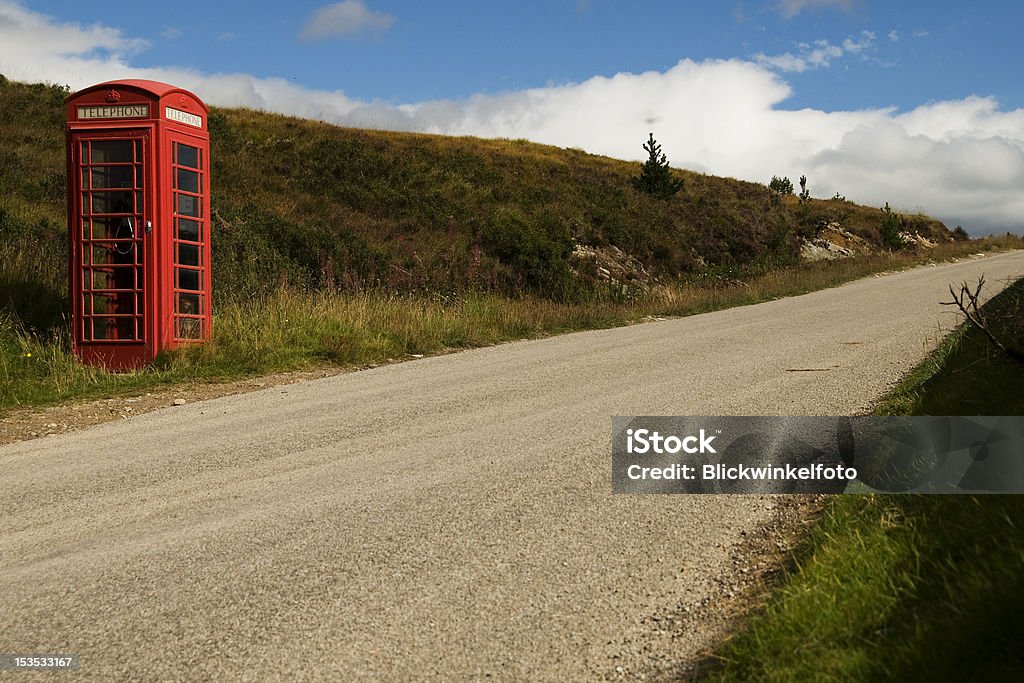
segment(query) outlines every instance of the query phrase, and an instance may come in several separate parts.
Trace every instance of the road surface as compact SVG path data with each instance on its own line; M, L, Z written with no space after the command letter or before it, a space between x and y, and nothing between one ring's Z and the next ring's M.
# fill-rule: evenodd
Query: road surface
M1024 272L1024 253L1020 252L866 279L822 292L693 317L502 345L160 410L118 423L0 447L0 654L77 653L83 680L597 680L670 671L716 637L712 621L685 620L686 609L706 603L716 584L734 570L730 558L743 536L757 533L786 499L748 496L613 496L610 492L610 433L612 415L850 414L865 410L925 354L954 323L946 285L984 275L992 290Z

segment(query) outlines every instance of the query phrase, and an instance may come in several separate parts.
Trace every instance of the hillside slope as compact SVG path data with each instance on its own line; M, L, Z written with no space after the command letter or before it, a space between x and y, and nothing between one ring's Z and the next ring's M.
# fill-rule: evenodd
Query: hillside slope
M380 286L402 290L461 291L469 286L511 292L530 289L567 297L600 278L595 252L619 253L636 266L631 273L662 279L797 262L802 242L832 222L878 246L881 211L839 200L801 202L772 194L765 185L680 171L685 189L666 202L633 190L628 179L639 171L638 164L522 141L488 140L349 129L271 114L215 108L211 113L214 276L217 297L249 295L281 285L353 289ZM53 316L63 309L65 243L63 101L68 92L55 86L18 84L0 78L0 244L8 267L0 268L0 298L42 309L28 318ZM922 216L902 216L904 227L937 241L951 239L943 224Z

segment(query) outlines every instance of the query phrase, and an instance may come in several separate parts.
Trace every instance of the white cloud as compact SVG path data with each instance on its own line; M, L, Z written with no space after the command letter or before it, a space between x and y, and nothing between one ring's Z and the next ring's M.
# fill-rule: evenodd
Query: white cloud
M1018 128L1013 137L986 136L975 133L932 136L915 132L911 119L923 114L929 116L928 106L907 114L856 127L845 133L839 144L808 159L809 173L823 177L836 186L856 188L858 196L872 198L876 204L884 200L909 210L920 210L943 218L950 227L960 224L977 232L1021 229L1024 201L1019 189L1024 183L1024 129ZM942 109L958 108L960 103L942 103ZM1017 111L1003 116L1022 118Z
M213 105L251 107L351 126L488 137L522 138L632 160L646 158L641 146L652 130L674 166L765 183L773 174L797 178L806 173L813 196L829 197L838 192L856 202L926 212L976 233L1024 228L1024 109L1003 112L995 99L979 97L925 104L905 113L882 109L842 112L784 109L791 88L779 72L749 60L681 61L669 70L591 78L579 83L471 97L460 101L442 100L395 105L352 99L343 93L307 89L285 80L240 74L207 74L179 68L143 69L130 66L129 56L144 45L109 27L64 25L5 0L0 0L0 72L13 80L67 83L76 89L112 78L147 78L174 83L191 90ZM842 46L811 44L795 58L813 61L811 53L819 49L827 62L830 46L846 54L858 51L844 42ZM863 35L851 41L857 45L870 43ZM127 46L131 49L110 50L108 45Z
M797 45L798 50L797 55L789 52L779 55L768 56L761 52L753 56L754 61L761 65L785 72L801 72L830 66L832 61L846 55L861 55L873 48L876 35L869 31L863 31L858 37L845 39L840 46L833 45L826 39L817 40L813 44L803 43Z
M395 18L390 15L370 10L362 0L344 0L341 2L323 7L314 12L308 20L301 34L303 40L312 41L336 36L352 37L368 31L384 31L393 25Z
M842 10L848 12L852 10L856 4L856 0L780 0L776 5L776 9L785 17L790 18L807 9L813 9L829 7L834 7Z
M119 30L99 25L88 26L60 23L50 17L28 10L16 2L0 2L0 48L4 54L18 55L19 61L37 58L49 63L71 56L85 57L94 56L108 60L117 60L137 53L150 46L146 40L125 38Z
M891 42L898 42L900 37L899 31L892 30L888 33L888 37Z

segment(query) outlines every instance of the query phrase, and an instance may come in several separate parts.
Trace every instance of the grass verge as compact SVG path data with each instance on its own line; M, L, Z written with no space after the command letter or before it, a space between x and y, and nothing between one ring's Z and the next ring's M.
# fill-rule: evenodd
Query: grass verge
M943 341L929 358L915 369L901 385L886 398L876 411L880 414L921 415L1024 415L1024 363L1017 362L998 352L985 334L973 326L962 326ZM1024 280L1018 280L982 308L990 328L997 337L1016 349L1024 349Z
M850 496L829 499L820 518L794 556L792 568L766 603L741 632L722 646L704 679L710 681L754 680L773 681L808 680L849 681L898 680L1024 680L1024 559L1024 496ZM974 328L962 328L948 338L878 409L879 414L1023 415L1019 388L1024 382L1024 364L1011 362L996 353L986 337ZM1024 341L1024 279L994 298L983 309L999 336L1020 346Z
M1020 645L1024 640L1024 623L1018 617L1024 605L1024 536L1021 532L1024 502L1019 496L959 497L921 496L843 496L831 500L794 559L794 568L763 609L742 632L723 646L717 655L718 665L704 679L710 681L1021 680L1024 668Z
M743 281L704 279L656 287L641 295L626 299L611 292L573 303L562 303L536 296L508 298L495 293L469 293L458 295L400 294L372 291L352 294L281 289L268 294L228 300L215 308L214 338L210 343L164 355L149 369L119 374L82 366L72 357L66 332L33 333L12 314L0 312L0 413L15 407L50 404L71 399L102 397L140 391L156 386L193 381L220 381L250 375L327 366L354 368L422 354L426 355L572 331L613 327L655 316L682 316L809 292L875 273L903 268L927 261L953 258L981 250L1020 247L1019 240L947 244L925 255L886 253L869 257L762 272Z

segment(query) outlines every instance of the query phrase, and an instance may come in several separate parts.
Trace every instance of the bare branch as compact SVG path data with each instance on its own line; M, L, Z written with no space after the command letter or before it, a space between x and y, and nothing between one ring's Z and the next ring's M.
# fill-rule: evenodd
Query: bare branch
M984 274L978 280L977 287L972 291L966 281L961 284L959 294L954 289L952 284L948 287L953 300L946 302L939 302L943 305L955 305L963 313L967 320L984 334L996 348L1001 353L1018 361L1024 362L1024 353L1007 347L996 337L989 327L979 304L980 293L984 285Z

